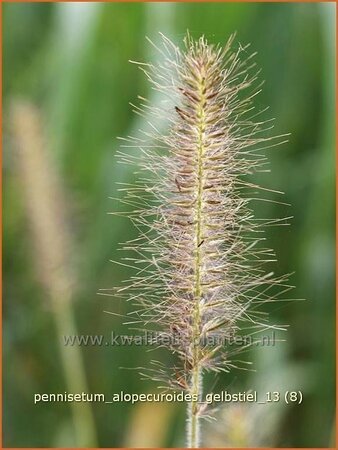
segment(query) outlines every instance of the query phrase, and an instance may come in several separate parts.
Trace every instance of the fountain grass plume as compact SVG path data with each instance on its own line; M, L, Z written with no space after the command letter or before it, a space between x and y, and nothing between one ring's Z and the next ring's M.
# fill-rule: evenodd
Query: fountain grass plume
M160 346L168 348L174 356L172 368L158 362L148 373L153 378L173 389L181 389L191 394L187 415L187 445L194 448L200 445L200 418L209 414L202 402L203 374L207 371L226 371L243 364L235 359L241 348L227 349L223 342L243 330L252 333L273 328L265 312L258 309L262 304L275 299L277 285L285 291L287 276L276 277L264 267L276 258L272 251L263 247L263 226L285 224L285 219L264 220L254 218L250 203L257 198L255 193L269 191L251 182L249 176L258 171L265 171L266 158L259 150L282 143L281 137L267 137L267 132L272 126L270 121L257 121L260 112L255 111L253 99L260 91L252 55L240 45L234 50L234 35L230 38L224 47L211 45L202 37L195 41L187 34L183 51L161 34L162 46L158 50L162 58L157 65L138 63L155 90L161 93L163 101L154 105L140 96L140 105L133 108L136 112L147 117L149 126L140 137L126 137L122 146L129 149L119 151L119 161L140 168L136 183L121 186L121 202L134 209L127 214L138 230L138 238L125 244L123 248L135 256L126 257L122 263L133 267L136 274L115 292L136 304L135 313L127 321L142 329L157 331L157 337L167 338L158 341ZM160 119L166 124L163 129L155 125ZM208 346L211 337L220 345Z

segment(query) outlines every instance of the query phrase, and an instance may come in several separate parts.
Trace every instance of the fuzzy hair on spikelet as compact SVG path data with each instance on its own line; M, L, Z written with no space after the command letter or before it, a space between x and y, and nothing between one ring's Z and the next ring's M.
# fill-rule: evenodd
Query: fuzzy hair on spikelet
M187 34L183 52L162 34L161 58L157 65L138 63L155 90L160 92L164 100L153 105L141 96L141 106L134 107L136 112L148 118L149 130L144 130L142 137L127 137L123 146L130 150L118 152L120 161L138 167L140 175L135 183L122 186L122 202L135 209L127 214L140 233L137 239L124 245L124 250L135 252L135 257L125 258L127 264L136 268L135 276L115 292L137 304L133 319L129 318L128 323L141 324L139 329L154 330L160 346L168 348L175 356L173 367L169 368L158 362L150 372L152 378L165 383L171 388L185 390L200 397L202 390L202 375L204 371L226 371L241 364L232 358L243 348L226 348L225 342L242 330L251 333L273 329L264 312L258 310L261 304L275 300L276 286L285 292L287 276L277 278L266 272L264 265L274 259L273 251L262 247L262 228L268 225L285 224L285 219L266 220L254 219L250 204L257 192L268 191L250 182L247 177L257 171L265 171L266 158L258 153L260 148L274 146L265 135L271 124L255 121L259 113L254 111L253 98L260 91L255 85L257 74L250 75L254 66L246 46L233 51L234 35L230 38L225 47L209 45L204 37L194 40ZM192 402L190 414L197 416L204 413L198 402ZM163 129L158 125L159 119L167 125ZM218 342L210 347L210 342Z

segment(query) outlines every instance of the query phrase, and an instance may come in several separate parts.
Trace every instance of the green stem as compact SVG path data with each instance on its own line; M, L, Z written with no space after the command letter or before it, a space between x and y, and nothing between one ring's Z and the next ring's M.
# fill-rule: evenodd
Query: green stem
M188 408L188 448L198 448L200 443L200 433L199 404L202 393L202 369L200 365L200 336L201 314L200 307L201 299L203 294L201 282L202 272L202 254L200 246L202 239L203 190L203 160L204 152L205 114L204 108L205 98L204 94L205 86L205 80L201 77L200 86L200 101L197 113L198 119L198 161L197 165L198 175L196 218L196 238L195 243L196 247L195 254L195 274L194 297L195 304L194 308L192 329L193 328L192 344L193 364L190 389L191 393L194 397Z
M198 415L198 401L193 401L189 404L188 411L188 448L198 448L200 441L200 421ZM200 367L196 366L197 367L193 370L191 386L191 394L197 397L201 396L202 388L202 373Z

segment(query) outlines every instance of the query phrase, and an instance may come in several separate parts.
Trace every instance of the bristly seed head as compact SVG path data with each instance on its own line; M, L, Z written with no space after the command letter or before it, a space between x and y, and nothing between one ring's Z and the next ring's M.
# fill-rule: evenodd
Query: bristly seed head
M156 90L168 97L168 103L152 106L142 98L144 104L136 108L137 112L165 120L168 125L164 132L151 125L151 131L144 131L144 138L129 138L126 147L137 147L138 155L119 152L120 161L138 165L142 172L138 183L125 186L122 201L136 208L129 216L140 232L139 239L126 244L124 248L137 252L134 261L138 273L119 292L139 305L133 320L148 329L152 326L164 336L179 338L166 340L166 346L178 357L171 372L156 364L156 380L166 379L171 387L192 392L196 387L196 381L203 370L227 370L235 365L230 351L223 345L209 346L210 341L225 342L240 329L249 328L254 331L271 328L265 315L257 311L258 306L266 301L274 300L275 292L270 294L270 288L285 283L286 277L274 278L264 270L264 264L274 258L273 253L261 245L262 238L257 234L262 225L278 223L282 220L259 221L254 219L249 205L251 192L260 188L247 180L247 176L260 169L266 162L264 156L257 154L258 144L271 140L264 136L266 122L255 122L252 100L258 91L254 89L245 96L242 92L252 88L257 76L251 74L251 55L244 62L240 57L248 52L241 47L236 51L232 50L233 36L224 47L209 45L203 36L195 42L188 34L185 40L185 50L181 51L163 35L161 53L164 58L157 66L142 63L141 67Z

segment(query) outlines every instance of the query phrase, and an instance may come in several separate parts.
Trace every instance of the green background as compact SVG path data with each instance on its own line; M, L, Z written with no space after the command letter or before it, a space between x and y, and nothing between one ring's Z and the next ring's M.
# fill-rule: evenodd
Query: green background
M195 38L204 33L210 42L225 43L230 33L237 31L237 42L250 43L265 82L263 92L256 101L257 107L270 105L270 117L276 117L274 134L290 133L289 142L268 152L272 171L263 178L263 185L286 192L282 199L292 207L265 203L264 214L270 217L293 216L290 227L270 228L266 238L278 257L278 274L294 272L292 298L307 300L281 303L271 309L272 322L290 324L284 341L273 348L256 348L249 356L257 372L234 371L222 377L217 386L222 389L302 390L304 397L302 405L276 405L259 411L258 419L250 408L238 411L239 426L219 419L218 425L205 425L205 446L258 445L316 447L334 446L334 264L334 158L335 8L334 4L222 3L117 3L47 4L13 3L3 5L3 104L4 118L3 153L4 327L4 447L100 446L184 446L184 409L179 405L161 405L91 404L93 418L76 413L84 428L95 428L96 437L87 440L76 433L69 403L33 403L34 393L63 392L69 390L60 354L72 351L61 346L48 288L40 282L36 261L41 258L34 245L24 184L18 168L15 146L15 124L11 123L11 107L14 100L23 99L41 110L41 127L46 143L45 151L52 153L65 200L61 206L67 216L73 251L69 264L76 274L71 296L71 306L79 334L127 333L119 317L102 313L117 309L113 299L97 295L98 289L116 286L130 275L127 269L111 265L108 260L119 258L117 244L135 236L132 224L106 213L119 207L109 197L117 196L115 182L120 178L133 180L133 167L123 174L114 157L119 145L117 137L127 135L142 127L142 119L132 113L129 103L137 101L137 95L152 96L143 74L127 60L148 61L159 57L145 39L146 34L157 43L159 30L180 46L187 28ZM140 380L137 371L119 370L121 366L145 366L156 356L138 347L89 347L81 347L89 392L153 392L157 384ZM241 440L246 423L251 430L247 439ZM124 313L126 306L119 303L119 311Z

